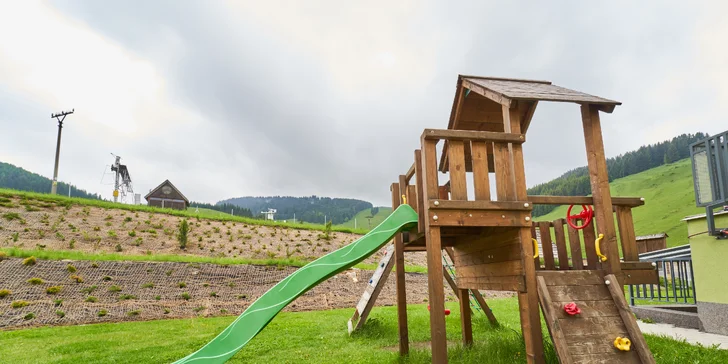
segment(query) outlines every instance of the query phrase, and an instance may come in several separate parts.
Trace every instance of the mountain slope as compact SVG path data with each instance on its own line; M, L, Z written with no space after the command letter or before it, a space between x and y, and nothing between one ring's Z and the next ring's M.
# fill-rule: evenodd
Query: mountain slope
M355 219L356 221L356 229L364 229L368 230L378 225L388 216L392 213L392 208L388 207L376 207L363 210L358 213L351 219L337 226L344 228L355 228ZM376 213L372 216L372 210L376 209ZM367 218L371 216L371 220Z
M629 176L663 165L671 163L690 156L688 145L707 136L708 135L700 132L695 134L682 134L671 139L659 143L643 146L636 150L614 157L606 159L610 181ZM568 171L557 178L542 184L537 185L528 189L528 195L583 196L591 193L588 168L584 166ZM533 215L537 217L551 212L555 207L551 205L534 206Z
M0 188L4 188L25 191L44 193L48 193L51 188L52 180L48 178L7 163L0 162ZM72 185L70 185L72 197L102 199L98 194L91 194ZM68 196L69 189L69 185L63 182L58 182L57 191L59 195Z
M646 235L655 233L666 232L669 236L667 242L669 247L687 244L687 224L680 220L686 216L705 212L702 208L696 208L693 188L691 163L689 159L684 159L677 162L661 166L633 175L615 180L610 183L610 190L613 197L621 196L628 197L645 197L645 205L633 209L633 216L637 235ZM568 206L559 206L556 210L534 219L538 221L550 221L565 217Z
M358 213L363 210L373 208L372 204L368 202L354 199L334 198L313 196L305 197L277 196L259 197L246 196L224 200L216 204L230 204L251 210L254 215L258 215L261 211L266 211L270 208L278 210L275 216L275 220L292 220L295 214L296 220L300 221L323 224L325 220L331 221L335 224L341 224L351 219Z

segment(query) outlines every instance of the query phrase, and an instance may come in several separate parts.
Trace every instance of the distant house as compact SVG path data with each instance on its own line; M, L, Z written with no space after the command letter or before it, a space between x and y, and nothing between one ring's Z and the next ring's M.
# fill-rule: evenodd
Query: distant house
M148 203L148 206L177 209L182 210L186 209L189 205L189 200L168 180L166 180L148 193L145 197Z

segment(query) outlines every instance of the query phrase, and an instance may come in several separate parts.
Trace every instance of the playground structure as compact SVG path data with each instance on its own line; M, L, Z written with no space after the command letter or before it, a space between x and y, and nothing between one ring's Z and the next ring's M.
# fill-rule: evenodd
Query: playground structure
M395 244L386 250L349 323L350 333L364 325L380 291L394 264L395 270L400 355L409 353L404 262L404 252L427 251L432 363L447 363L446 316L443 278L447 281L459 299L463 343L468 346L473 343L471 306L483 311L495 326L497 321L479 290L517 291L521 325L528 363L544 363L544 353L540 314L542 309L560 363L656 363L624 297L624 284L658 284L657 270L653 263L639 261L631 209L645 204L642 198L611 198L600 121L600 112L611 113L620 103L556 86L547 81L459 76L448 130L425 129L421 136L421 149L415 150L413 165L391 185L393 213L363 237L304 266L268 290L220 334L202 348L175 363L222 363L239 351L288 304L323 281L351 267L378 251L393 239ZM522 144L539 100L580 103L592 197L550 196L527 196ZM533 204L572 205L564 220L532 222L531 212ZM472 181L473 199L469 199L468 175ZM438 172L442 172L447 180L441 184ZM495 182L495 196L491 196L491 182ZM572 214L574 206L582 210ZM543 256L539 254L539 239Z
M610 113L621 103L553 85L547 81L459 76L448 130L425 129L421 136L421 149L414 150L414 164L391 185L393 208L406 203L418 213L418 230L398 234L393 241L399 324L400 352L404 356L409 350L403 253L411 251L427 251L432 357L433 363L447 363L443 277L449 276L443 269L443 249L452 256L456 278L453 284L460 301L462 336L464 345L472 344L470 297L480 296L477 290L504 290L517 292L528 363L542 363L544 359L539 304L542 310L557 353L562 363L618 362L623 363L655 363L624 297L623 285L657 283L657 272L653 264L639 262L631 209L645 204L642 198L611 198L599 112ZM548 196L527 196L522 144L539 101L570 102L580 104L592 197ZM575 205L580 212L555 221L533 222L530 213L534 204ZM354 316L361 321L368 314L362 307ZM538 256L537 234L540 238L543 257ZM495 182L495 196L491 196L491 172ZM475 196L469 196L468 179ZM491 314L483 300L484 311Z

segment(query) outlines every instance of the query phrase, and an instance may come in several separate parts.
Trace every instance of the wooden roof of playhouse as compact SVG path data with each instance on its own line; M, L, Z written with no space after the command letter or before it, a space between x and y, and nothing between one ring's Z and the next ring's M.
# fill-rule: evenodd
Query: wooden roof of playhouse
M620 102L596 96L554 85L550 81L459 75L456 91L449 122L448 129L505 132L503 120L503 107L510 108L515 106L520 114L521 126L521 133L526 134L537 105L539 101L566 102L595 105L603 112L611 113ZM443 148L443 156L440 162L440 170L445 173L448 167L447 158L447 143ZM467 171L471 171L470 147L466 144L465 154ZM492 159L492 144L488 149L489 166L493 166Z

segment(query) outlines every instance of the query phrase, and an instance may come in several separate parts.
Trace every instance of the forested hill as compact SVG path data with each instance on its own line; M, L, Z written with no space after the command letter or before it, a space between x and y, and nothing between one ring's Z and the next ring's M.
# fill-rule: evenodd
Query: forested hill
M51 188L52 180L38 174L27 171L22 168L6 163L0 162L0 188L6 188L24 191L28 191L42 193L49 193ZM71 189L71 195L75 197L97 199L101 199L101 196L89 193L84 190L79 189L72 185L68 185L67 183L59 182L57 188L57 194L68 196L69 186Z
M646 170L665 164L690 157L689 144L709 136L699 132L695 134L683 134L669 140L654 144L643 146L638 149L619 156L607 159L607 166L609 173L609 181L639 173ZM528 190L528 195L582 196L591 195L591 189L588 170L585 166L568 171L561 176L548 182L534 186ZM540 216L548 213L558 207L550 205L536 205L533 211L533 216Z
M307 197L275 196L265 197L247 197L232 198L218 202L217 204L230 204L251 210L254 215L259 215L261 211L266 211L270 208L278 210L275 216L275 220L287 220L295 218L299 221L318 223L323 223L325 218L335 224L340 224L349 220L362 210L373 208L372 204L368 202L354 199L333 198L313 196Z

